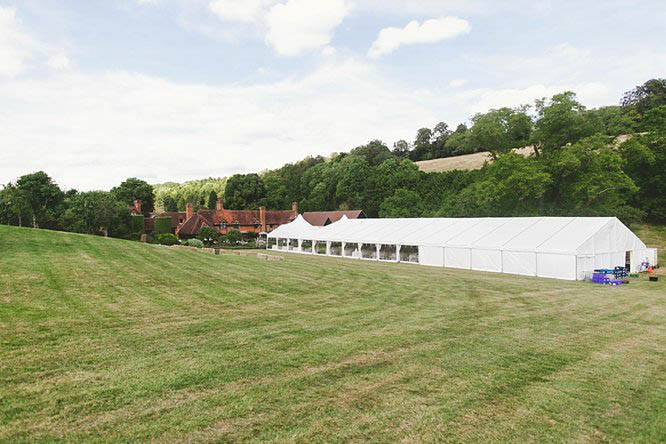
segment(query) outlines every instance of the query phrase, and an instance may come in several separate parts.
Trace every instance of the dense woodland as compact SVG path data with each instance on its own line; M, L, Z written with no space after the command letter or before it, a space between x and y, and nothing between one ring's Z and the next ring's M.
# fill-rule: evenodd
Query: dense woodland
M588 109L577 100L575 93L566 91L528 106L494 109L472 117L469 127L461 123L453 131L444 123L418 130L413 143L402 140L394 143L392 149L379 139L328 158L316 156L257 174L238 174L226 179L207 179L180 184L170 183L152 186L139 179L131 178L109 191L78 192L74 190L62 191L44 171L30 174L4 186L0 193L0 223L132 238L137 235L126 210L134 199L142 199L145 214L155 209L171 211L183 210L186 203L191 202L198 208L213 208L218 197L223 198L225 207L233 209L254 209L262 205L272 209L289 209L293 201L299 202L301 211L345 209L362 209L371 217L403 217L436 216L448 217L553 215L616 216L628 224L643 220L666 223L666 79L653 79L625 93L619 105ZM479 170L426 173L419 171L413 161L461 155L479 151L488 151L494 160ZM533 146L533 155L524 157L511 151L513 147ZM623 141L617 139L621 135L630 135Z

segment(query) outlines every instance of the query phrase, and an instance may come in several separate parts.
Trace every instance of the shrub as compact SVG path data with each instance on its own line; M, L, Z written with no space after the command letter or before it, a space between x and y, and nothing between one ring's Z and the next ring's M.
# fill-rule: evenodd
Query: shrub
M199 248L203 248L204 246L203 242L201 240L194 238L193 238L186 241L186 245L193 247Z
M199 234L196 238L202 241L207 245L212 245L221 241L222 236L216 229L206 226L202 226Z
M162 234L171 233L171 217L167 216L160 217L155 217L155 234Z
M179 243L178 239L174 234L170 233L162 233L164 234L157 235L156 238L157 242L162 245L167 245L169 246L174 245Z
M224 241L227 243L232 244L236 244L242 240L242 235L240 231L236 230L231 230L229 233L224 236Z

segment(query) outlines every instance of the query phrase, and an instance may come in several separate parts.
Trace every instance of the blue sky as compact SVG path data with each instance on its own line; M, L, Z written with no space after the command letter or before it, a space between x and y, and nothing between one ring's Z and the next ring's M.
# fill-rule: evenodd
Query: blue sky
M412 140L418 128L445 121L452 127L489 108L520 105L568 89L576 91L581 101L589 107L617 104L623 92L648 79L666 76L666 7L659 1L522 1L268 0L0 0L0 184L42 168L64 186L80 189L108 189L129 176L138 176L151 182L178 181L274 168L310 155L346 151L377 137L390 145L398 139Z

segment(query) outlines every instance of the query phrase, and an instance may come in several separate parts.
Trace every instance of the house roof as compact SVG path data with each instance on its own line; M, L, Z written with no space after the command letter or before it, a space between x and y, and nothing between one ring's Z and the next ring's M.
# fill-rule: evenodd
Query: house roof
M215 211L213 210L198 210L197 215L203 219L208 225L212 227L218 223L216 220Z
M213 227L213 225L207 216L199 214L196 214L181 225L178 231L178 234L191 235L198 235L201 229L201 227L205 225Z
M161 213L160 216L172 216L172 227L178 227L178 233L185 235L197 235L204 224L213 227L224 224L229 225L252 226L256 226L261 223L259 210L206 210L200 210L189 219L182 224L178 224L179 217L185 217L185 213L176 212L170 213ZM266 224L271 225L283 225L288 223L295 219L294 214L291 210L272 210L266 212Z
M278 224L279 225L285 224L295 219L294 213L290 210L266 210L266 223L272 225Z
M362 210L349 210L345 211L333 211L311 212L307 212L303 213L303 218L310 224L314 226L324 226L336 222L345 216L349 219L354 219L365 218L365 215Z
M236 223L247 226L254 225L259 223L259 210L229 210L225 209L221 211L221 216L219 219L219 223L223 222L230 225Z

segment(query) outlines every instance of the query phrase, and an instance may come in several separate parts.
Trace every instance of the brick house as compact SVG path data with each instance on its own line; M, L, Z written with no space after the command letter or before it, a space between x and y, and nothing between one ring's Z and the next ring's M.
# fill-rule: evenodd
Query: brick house
M172 227L175 220L182 220L175 228L175 234L180 238L185 239L195 237L199 234L202 227L207 226L217 229L220 233L226 234L234 229L243 233L254 233L269 232L282 225L290 222L298 216L298 204L294 202L291 210L266 210L263 206L256 210L228 210L223 208L222 201L218 199L215 210L202 209L194 213L192 204L187 204L183 219L180 215L172 217Z

